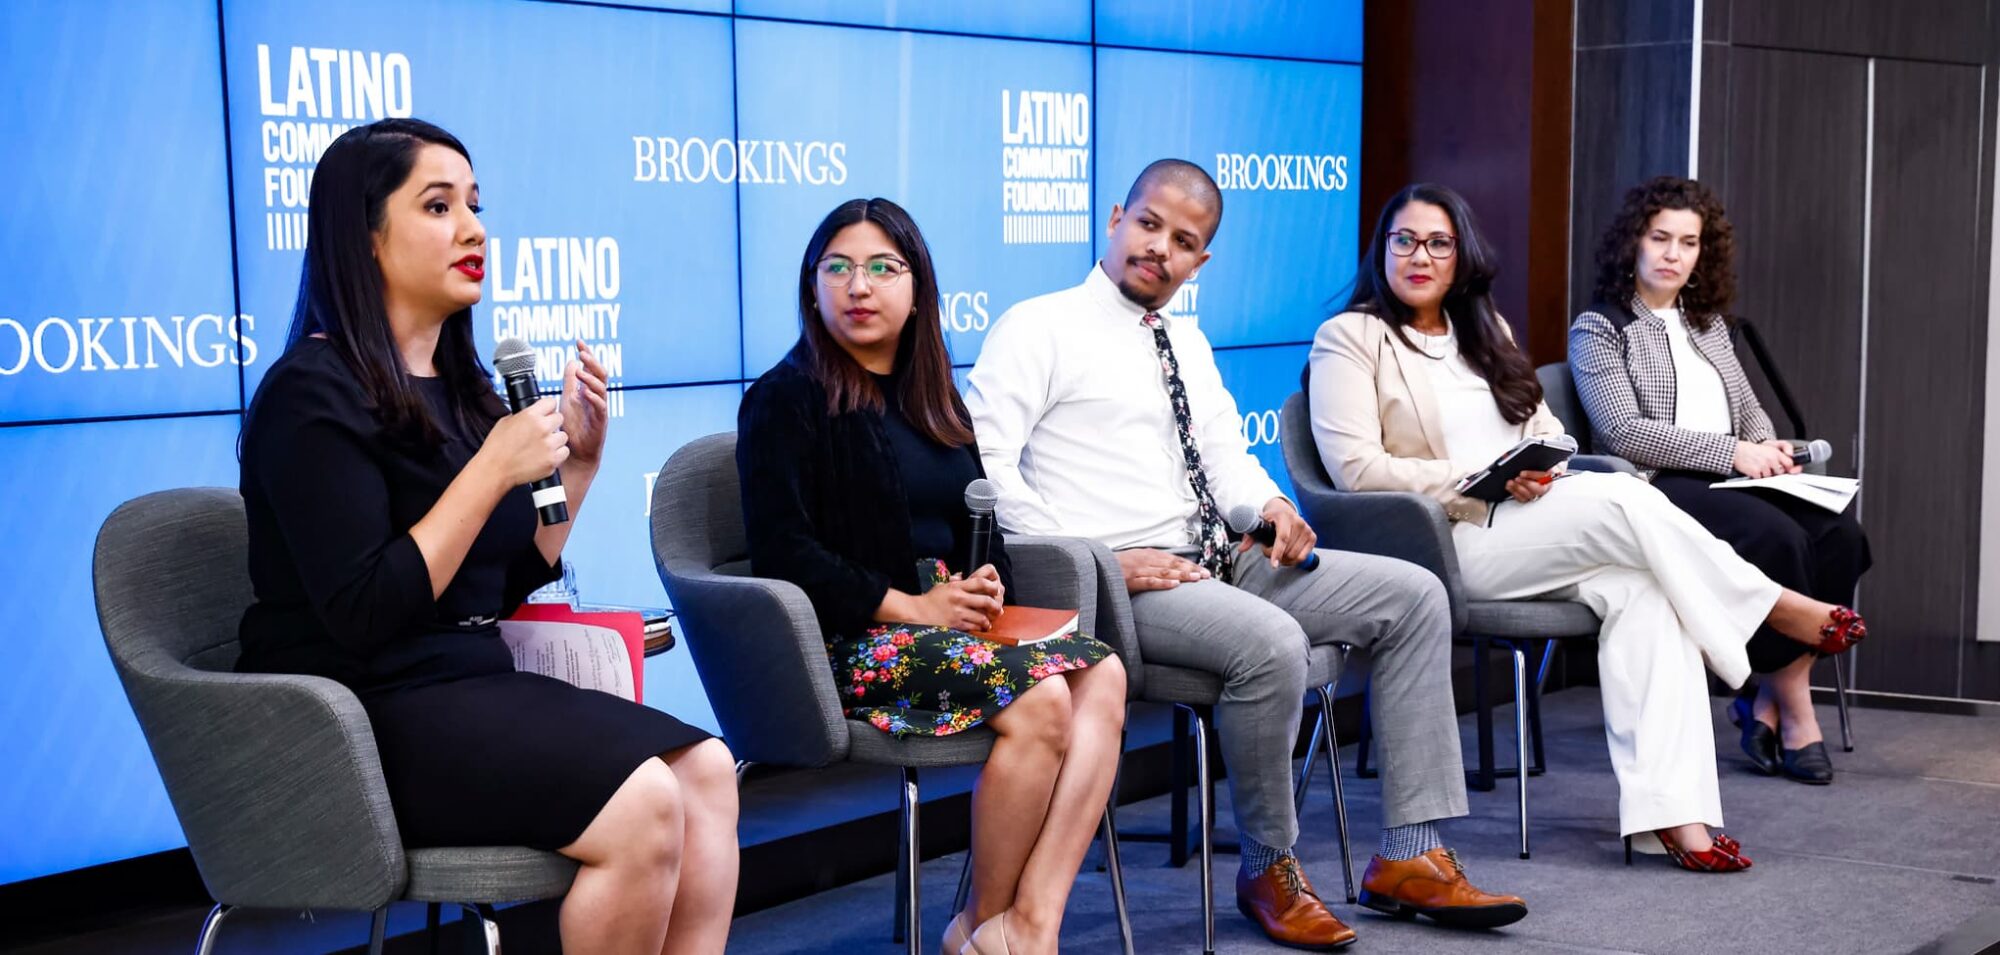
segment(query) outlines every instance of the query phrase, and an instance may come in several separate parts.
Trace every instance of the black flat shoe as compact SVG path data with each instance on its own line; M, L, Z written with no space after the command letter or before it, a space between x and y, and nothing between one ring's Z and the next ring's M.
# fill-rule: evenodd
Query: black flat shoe
M1779 759L1780 743L1775 731L1755 719L1751 699L1740 695L1732 703L1729 710L1730 722L1741 729L1741 748L1749 758L1755 771L1768 776L1778 774L1781 768Z
M1734 726L1741 728L1746 720L1753 719L1753 707L1751 698L1746 696L1738 696L1732 702L1728 712L1729 721Z
M1782 749L1782 767L1784 776L1808 785L1829 785L1833 780L1833 769L1830 758L1823 741L1812 743L1798 749Z
M1755 770L1761 774L1769 776L1777 775L1783 767L1780 760L1780 739L1773 729L1752 717L1745 717L1740 724L1742 729L1740 745Z

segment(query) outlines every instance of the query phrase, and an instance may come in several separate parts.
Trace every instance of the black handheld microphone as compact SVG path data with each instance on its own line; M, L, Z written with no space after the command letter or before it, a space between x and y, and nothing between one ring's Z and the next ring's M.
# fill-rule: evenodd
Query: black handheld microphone
M517 413L532 406L540 397L535 378L536 355L530 345L518 338L505 338L497 344L493 359L496 371L502 376L509 406L512 412ZM548 477L534 481L530 486L532 497L541 525L548 526L568 522L566 495L558 469Z
M1793 463L1800 466L1823 463L1830 459L1831 451L1830 445L1825 439L1814 439L1804 446L1794 445L1791 454Z
M964 499L970 513L971 529L968 562L963 571L967 576L988 563L994 522L994 515L998 499L997 486L987 479L981 478L968 483L964 492Z
M1232 530L1262 545L1268 550L1275 545L1275 527L1264 519L1248 505L1237 505L1229 510L1225 519ZM1301 572L1309 572L1317 568L1320 559L1314 550L1296 565Z

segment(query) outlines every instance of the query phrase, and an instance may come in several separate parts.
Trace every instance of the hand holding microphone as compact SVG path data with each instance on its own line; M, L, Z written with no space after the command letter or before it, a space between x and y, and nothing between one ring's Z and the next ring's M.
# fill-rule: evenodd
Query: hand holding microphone
M1287 513L1281 514L1280 519L1291 525L1283 548L1279 546L1279 527L1258 514L1249 505L1238 505L1228 511L1225 519L1232 530L1244 536L1246 549L1250 541L1263 545L1271 557L1273 565L1294 564L1303 572L1310 572L1318 567L1319 559L1313 548L1316 539L1309 525L1295 514ZM1303 550L1303 556L1294 556L1298 550Z
M909 621L965 631L989 630L1002 609L1004 589L997 572L988 561L998 496L997 487L985 479L975 479L965 489L965 501L972 519L967 565L971 572L934 585L916 599L922 619Z
M546 526L564 523L568 521L567 498L558 468L569 456L567 435L559 428L563 419L554 399L540 397L534 380L535 356L531 347L517 337L501 340L494 353L494 366L503 379L512 414L497 423L478 453L494 453L510 485L529 483L541 525Z
M1815 440L1800 447L1781 439L1775 439L1769 442L1757 443L1739 441L1731 464L1736 473L1752 478L1760 478L1800 471L1805 465L1823 462L1830 458L1830 445L1825 440Z
M1822 439L1814 439L1803 445L1793 445L1789 442L1785 442L1789 447L1793 464L1802 468L1807 465L1824 463L1831 458L1831 448L1829 443Z

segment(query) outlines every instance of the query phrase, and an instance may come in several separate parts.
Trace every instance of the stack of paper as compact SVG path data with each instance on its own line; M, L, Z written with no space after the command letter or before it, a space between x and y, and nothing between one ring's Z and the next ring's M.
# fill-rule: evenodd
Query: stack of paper
M1859 483L1858 479L1800 473L1779 475L1765 478L1740 478L1713 483L1712 488L1764 488L1785 493L1836 513L1844 511L1858 491Z

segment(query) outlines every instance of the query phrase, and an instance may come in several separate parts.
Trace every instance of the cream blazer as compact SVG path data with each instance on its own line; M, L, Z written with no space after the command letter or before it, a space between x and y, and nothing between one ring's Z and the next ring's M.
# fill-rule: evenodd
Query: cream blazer
M1439 500L1451 521L1486 522L1491 505L1455 492L1452 487L1465 475L1448 458L1430 367L1436 362L1398 340L1386 322L1373 315L1349 311L1329 319L1319 328L1311 349L1308 400L1313 435L1323 466L1338 488L1353 491L1395 490L1421 493ZM1522 437L1551 437L1565 431L1544 402L1522 427ZM1501 325L1512 341L1512 331Z

